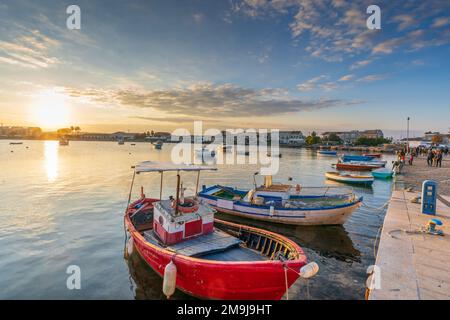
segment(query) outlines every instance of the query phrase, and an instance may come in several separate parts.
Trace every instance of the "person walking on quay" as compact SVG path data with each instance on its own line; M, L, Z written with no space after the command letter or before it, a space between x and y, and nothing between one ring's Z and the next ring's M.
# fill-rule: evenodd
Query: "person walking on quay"
M437 151L436 158L436 167L439 167L437 166L441 167L442 165L442 159L443 155L442 151Z
M432 166L433 164L434 153L433 152L431 148L428 150L427 161L428 166Z
M409 156L409 165L413 165L414 155L414 153L411 153Z

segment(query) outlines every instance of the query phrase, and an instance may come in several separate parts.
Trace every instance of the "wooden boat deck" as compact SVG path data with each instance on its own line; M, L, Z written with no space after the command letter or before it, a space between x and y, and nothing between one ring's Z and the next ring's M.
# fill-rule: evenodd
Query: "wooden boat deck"
M239 250L239 245L242 241L222 231L216 229L211 233L187 240L181 242L171 246L167 246L166 249L176 252L179 254L192 257L196 257L214 254L216 256L220 256L229 249L235 247ZM153 231L153 230L143 232L146 240L154 244L160 244ZM259 255L258 255L258 261L263 258ZM236 260L235 256L232 260ZM216 260L223 260L218 258Z
M267 257L255 251L248 248L238 247L232 247L225 251L221 252L213 252L202 256L202 258L207 260L226 261L262 261L269 260Z

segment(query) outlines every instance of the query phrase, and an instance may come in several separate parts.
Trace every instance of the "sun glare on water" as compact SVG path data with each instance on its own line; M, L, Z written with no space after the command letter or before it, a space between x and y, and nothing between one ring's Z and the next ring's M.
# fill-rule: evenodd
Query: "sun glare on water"
M39 92L35 97L31 107L32 109L32 120L39 126L46 129L57 129L68 125L69 123L70 111L67 102L67 96L64 94L54 89L47 89Z

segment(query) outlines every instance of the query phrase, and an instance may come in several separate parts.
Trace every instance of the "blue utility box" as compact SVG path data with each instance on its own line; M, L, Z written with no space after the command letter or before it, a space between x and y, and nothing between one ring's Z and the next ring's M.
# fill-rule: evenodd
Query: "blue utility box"
M423 182L422 189L422 199L421 210L423 214L434 215L436 215L436 211L437 191L437 182L436 182L432 180L426 180Z

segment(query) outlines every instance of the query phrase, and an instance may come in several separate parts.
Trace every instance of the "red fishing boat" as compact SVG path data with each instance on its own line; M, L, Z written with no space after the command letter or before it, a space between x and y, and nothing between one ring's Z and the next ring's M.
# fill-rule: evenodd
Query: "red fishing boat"
M314 262L307 264L307 259L301 248L294 242L284 236L260 229L214 219L214 212L209 205L203 203L196 197L184 197L184 189L180 180L180 171L197 171L197 189L201 170L216 170L210 167L186 165L160 164L147 161L135 166L125 218L126 227L130 235L127 251L130 255L135 248L139 254L156 273L163 277L163 292L168 298L174 293L175 287L186 293L196 297L210 299L280 299L300 276L308 279L318 271L318 266ZM136 174L145 172L159 172L161 176L160 199L146 198L141 187L141 197L130 204L132 190ZM177 172L176 198L171 197L167 200L162 200L163 173L168 171Z
M380 163L375 164L371 164L368 162L360 162L362 163L354 162L340 162L336 164L336 169L340 170L359 171L369 171L383 167L383 164L378 164Z
M371 157L376 158L381 158L382 156L382 154L380 153L372 153L370 154L363 154L363 156Z

